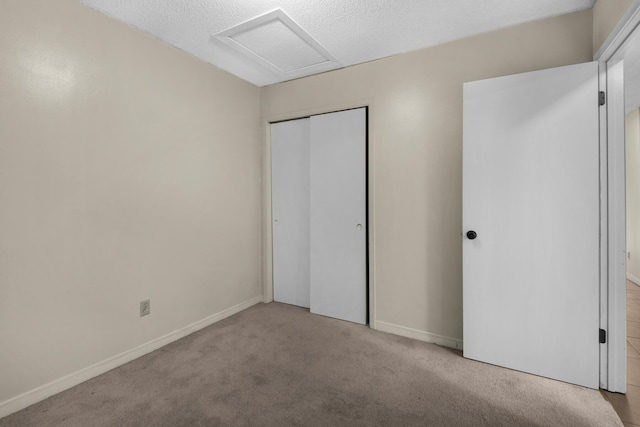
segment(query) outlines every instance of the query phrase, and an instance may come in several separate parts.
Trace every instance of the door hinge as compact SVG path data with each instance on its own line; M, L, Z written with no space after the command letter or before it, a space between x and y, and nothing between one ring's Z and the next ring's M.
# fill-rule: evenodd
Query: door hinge
M602 344L606 343L606 332L604 329L600 329L599 332L599 342Z
M605 105L606 99L606 95L604 91L600 91L599 94L599 104L600 106Z

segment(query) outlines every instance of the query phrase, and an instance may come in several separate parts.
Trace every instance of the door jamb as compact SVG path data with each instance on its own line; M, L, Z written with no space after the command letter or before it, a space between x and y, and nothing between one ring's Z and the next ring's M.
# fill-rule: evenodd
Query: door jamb
M608 180L607 145L607 109L603 107L599 107L599 151L600 195L600 309L600 329L609 331L608 324L609 317L608 296L608 286L605 285L609 282L608 273L608 229L609 225L608 214L608 205L604 202L608 200L608 188L607 184ZM600 345L600 374L599 385L601 389L609 389L608 377L609 379L608 364L608 349L609 345ZM599 91L606 91L606 64L599 63Z

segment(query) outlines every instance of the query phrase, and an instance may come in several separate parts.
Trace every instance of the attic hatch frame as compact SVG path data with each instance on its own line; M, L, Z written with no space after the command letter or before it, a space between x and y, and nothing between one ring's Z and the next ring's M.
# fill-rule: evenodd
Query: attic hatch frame
M613 392L626 393L626 215L625 166L625 124L623 59L632 39L640 37L640 0L634 0L617 25L595 55L594 60L599 62L600 76L600 88L607 93L607 100L600 117L600 134L601 142L600 162L601 202L601 284L601 328L607 331L607 343L601 346L600 361L600 387Z
M245 21L212 35L211 38L220 41L235 51L240 53L281 78L288 80L312 74L328 71L342 67L341 63L325 48L280 8L271 11ZM295 36L321 57L323 57L324 61L289 70L283 69L247 46L235 39L236 36L244 34L273 22L278 22L283 25Z

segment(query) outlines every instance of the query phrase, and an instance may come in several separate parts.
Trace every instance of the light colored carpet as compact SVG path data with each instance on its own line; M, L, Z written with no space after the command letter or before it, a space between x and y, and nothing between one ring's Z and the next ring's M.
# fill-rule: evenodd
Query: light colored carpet
M614 410L599 392L464 359L458 352L440 347L371 330L363 326L314 315L298 307L273 303L260 304L125 365L0 420L0 427L17 426L372 426L623 426Z

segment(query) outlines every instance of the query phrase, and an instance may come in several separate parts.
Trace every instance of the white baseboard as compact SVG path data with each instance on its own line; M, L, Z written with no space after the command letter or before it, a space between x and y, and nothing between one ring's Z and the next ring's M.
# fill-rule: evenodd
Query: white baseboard
M142 356L179 339L246 309L262 301L262 296L258 296L186 326L134 348L60 378L0 403L0 418L4 417L72 387Z
M463 348L463 341L461 340L436 334L434 334L419 330L376 320L374 329L389 333L406 337L430 343L432 343L451 348L462 350Z
M640 278L638 278L631 274L627 273L627 279L637 285L640 286Z

